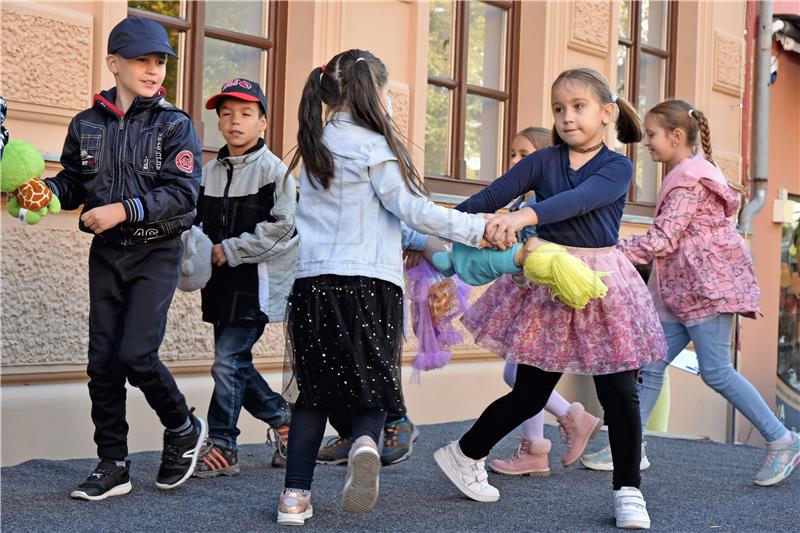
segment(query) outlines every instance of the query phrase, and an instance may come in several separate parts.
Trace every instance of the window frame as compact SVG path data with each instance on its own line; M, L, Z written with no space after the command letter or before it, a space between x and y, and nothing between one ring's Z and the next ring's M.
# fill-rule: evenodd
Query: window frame
M182 108L191 115L194 127L201 142L204 162L214 157L220 148L204 145L202 114L205 104L202 93L204 50L204 39L208 37L231 43L259 48L266 52L266 85L263 80L257 80L265 90L267 101L267 129L264 140L273 153L281 154L283 149L283 135L286 52L288 12L288 3L272 0L268 2L267 37L261 37L207 25L205 16L206 6L204 1L186 1L185 18L173 17L131 7L126 8L128 15L149 19L159 23L167 29L174 29L185 33L185 49L183 55L183 70L180 74L183 82Z
M453 43L453 79L427 75L426 88L431 85L448 89L452 96L452 110L449 119L452 126L447 139L450 157L448 162L451 175L439 175L425 172L425 182L429 189L435 193L459 196L470 196L492 182L466 179L465 141L467 102L468 95L472 95L490 98L503 103L503 123L501 127L504 136L502 150L502 167L507 168L509 161L509 149L512 137L516 132L516 122L518 102L515 97L519 76L519 1L472 0L466 1L454 0L453 16L454 20ZM507 14L507 24L505 48L506 53L504 79L506 88L502 91L467 83L469 53L469 4L476 1L505 10Z
M642 53L660 58L665 61L665 82L664 90L665 98L674 98L676 75L676 52L679 2L673 1L667 1L667 21L665 49L661 49L641 43L640 28L641 24L642 0L630 0L631 13L629 17L628 38L618 34L617 39L617 46L628 48L628 70L626 74L629 90L622 96L638 111L640 60ZM637 200L635 196L635 174L627 196L625 213L640 216L654 216L655 202ZM635 173L637 161L637 144L625 145L625 154L632 162ZM662 165L662 171L660 176L655 176L659 183L668 171L666 165Z

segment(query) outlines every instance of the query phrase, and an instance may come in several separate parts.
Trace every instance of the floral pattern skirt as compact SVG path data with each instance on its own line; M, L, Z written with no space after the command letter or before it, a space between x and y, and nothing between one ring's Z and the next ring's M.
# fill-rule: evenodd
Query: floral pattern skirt
M570 253L580 258L594 271L611 273L601 279L609 289L605 298L593 300L582 310L574 309L551 297L548 287L532 284L527 288L518 288L508 275L501 277L463 314L461 321L472 334L477 345L502 356L509 362L531 365L547 371L599 375L637 369L664 358L666 354L666 340L650 294L641 277L627 258L615 247L593 249L566 247Z

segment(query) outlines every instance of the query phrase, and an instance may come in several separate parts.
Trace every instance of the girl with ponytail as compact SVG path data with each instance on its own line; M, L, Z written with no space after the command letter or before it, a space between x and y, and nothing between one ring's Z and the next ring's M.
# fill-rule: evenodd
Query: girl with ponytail
M616 525L621 528L649 528L650 520L640 486L641 426L637 402L636 373L640 367L664 358L666 345L653 302L642 279L627 259L616 247L621 218L634 170L630 160L605 146L606 129L616 122L617 138L625 144L641 140L641 122L629 104L611 92L608 82L596 70L582 68L563 71L550 88L554 146L538 150L519 161L506 174L456 208L468 212L493 212L527 191L535 190L537 203L488 220L486 232L493 243L513 243L516 232L529 225L536 225L537 236L526 241L523 251L565 249L599 275L607 287L605 296L576 307L553 298L548 286L535 284L495 305L473 305L461 320L479 345L518 365L512 391L489 405L465 435L434 453L438 465L459 490L476 501L497 501L500 492L489 483L484 461L492 448L506 435L545 407L563 372L592 374L608 427L614 454L613 482ZM570 449L581 449L596 428L597 420L581 416L586 428L580 443ZM512 272L512 260L493 262Z
M302 93L298 116L298 150L290 164L290 170L302 163L296 223L300 244L295 281L288 302L287 335L298 394L291 422L285 484L279 503L278 524L302 525L312 514L310 489L316 460L329 412L345 412L351 417L353 442L348 458L348 468L341 499L343 510L350 512L368 512L378 499L378 475L381 462L377 444L388 412L395 413L403 409L399 362L402 349L403 317L403 273L401 241L408 236L400 222L422 234L432 235L473 247L481 246L485 225L484 218L437 206L425 196L425 188L406 148L393 131L388 93L388 74L383 62L370 52L355 49L340 53L310 73Z
M694 342L703 381L724 397L756 427L767 442L766 456L753 481L759 485L772 485L786 478L800 462L800 437L784 427L752 385L733 368L730 360L732 331L735 313L754 319L759 310L759 292L750 255L736 228L736 216L741 201L737 188L728 182L713 161L709 123L704 113L682 100L670 100L658 104L648 112L645 118L646 145L654 161L665 163L673 167L663 181L657 202L655 223L647 233L621 242L620 248L634 264L654 263L648 283L668 342L667 358L642 368L639 394L642 425L646 425L661 390L665 368L690 342ZM586 467L602 470L612 459L607 449L580 459Z

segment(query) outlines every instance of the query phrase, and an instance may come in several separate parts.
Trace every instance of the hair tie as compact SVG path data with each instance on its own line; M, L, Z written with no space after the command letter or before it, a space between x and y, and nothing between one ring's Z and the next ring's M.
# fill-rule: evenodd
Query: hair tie
M688 112L688 115L691 117L696 119L696 117L694 115L694 109L690 109Z
M367 60L363 57L360 57L356 59L355 63L358 63L359 61L363 61Z
M321 65L321 70L323 74L326 72L326 65L325 63Z
M616 93L612 95L611 99L612 103L617 103L618 95L617 93Z

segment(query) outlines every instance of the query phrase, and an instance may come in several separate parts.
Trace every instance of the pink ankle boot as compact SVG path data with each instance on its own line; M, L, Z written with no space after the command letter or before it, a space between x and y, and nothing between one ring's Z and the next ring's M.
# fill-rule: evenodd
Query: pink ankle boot
M502 474L513 475L547 476L550 472L548 454L551 448L551 441L547 439L535 440L532 441L522 438L517 450L510 458L503 460L499 459L495 459L490 462L489 466L492 471Z
M562 458L562 462L564 466L568 466L574 463L580 457L589 441L596 436L602 426L602 421L598 418L586 412L582 404L576 402L571 405L566 415L558 418L562 440L566 446L566 451Z

